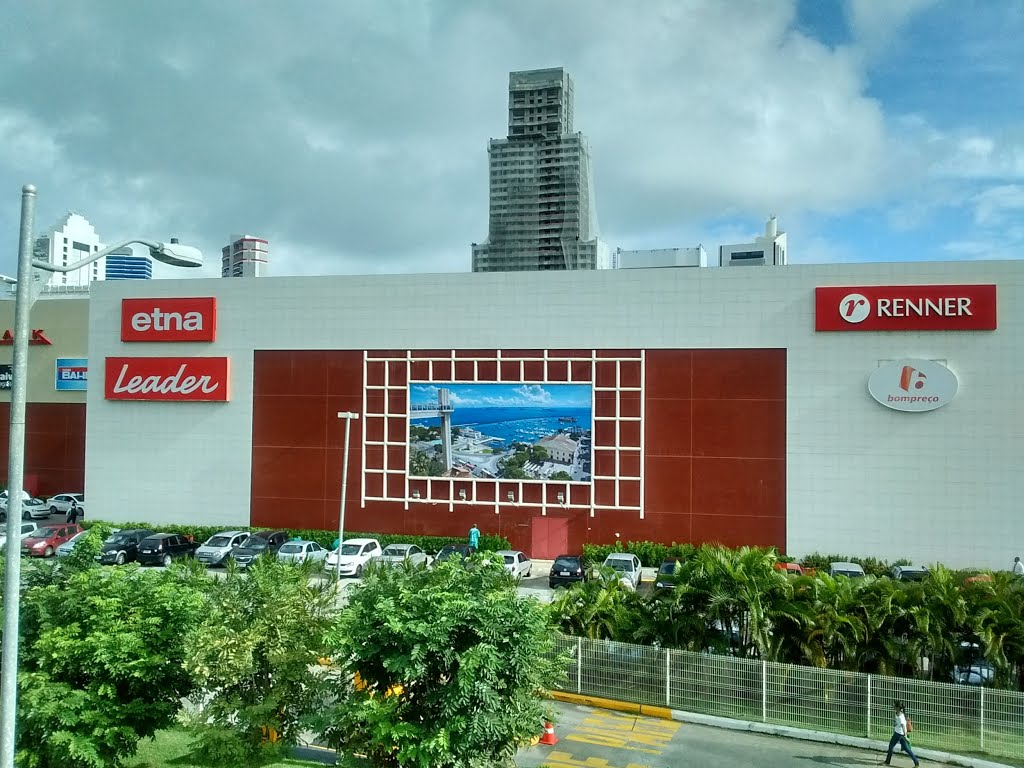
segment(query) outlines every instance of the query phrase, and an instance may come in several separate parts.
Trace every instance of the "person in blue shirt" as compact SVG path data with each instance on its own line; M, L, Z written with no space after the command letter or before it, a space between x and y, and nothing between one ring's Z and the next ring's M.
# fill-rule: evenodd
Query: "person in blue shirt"
M480 532L476 524L474 524L469 531L469 545L473 551L477 551L479 547Z

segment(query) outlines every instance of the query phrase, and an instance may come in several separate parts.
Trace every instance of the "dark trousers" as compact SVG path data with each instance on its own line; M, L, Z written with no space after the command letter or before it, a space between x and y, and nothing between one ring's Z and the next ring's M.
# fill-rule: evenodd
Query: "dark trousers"
M894 749L899 744L909 757L910 756L916 766L920 764L919 760L913 752L909 743L904 735L894 732L889 743L887 755L885 760L885 764L890 764Z

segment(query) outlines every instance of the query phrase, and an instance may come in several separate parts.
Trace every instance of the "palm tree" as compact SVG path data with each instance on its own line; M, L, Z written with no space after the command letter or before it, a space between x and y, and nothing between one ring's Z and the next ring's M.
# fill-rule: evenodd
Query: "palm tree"
M804 633L797 644L804 663L814 666L856 671L858 651L866 636L865 619L856 611L861 602L860 591L867 579L850 579L843 576L833 577L822 572L815 576L802 576L793 587L807 619Z
M1024 614L1024 581L1010 573L993 573L991 581L980 583L966 592L966 599L971 603L976 619L976 626L986 658L995 668L997 685L1024 689L1024 623L1021 619Z

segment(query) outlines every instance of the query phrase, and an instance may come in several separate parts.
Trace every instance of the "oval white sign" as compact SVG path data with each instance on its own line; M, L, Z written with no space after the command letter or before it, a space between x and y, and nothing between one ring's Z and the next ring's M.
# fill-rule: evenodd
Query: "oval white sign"
M937 409L952 401L958 391L958 380L954 373L946 367L933 361L921 359L902 359L883 364L871 374L868 380L868 390L872 397L882 405L895 410L907 412L923 412Z

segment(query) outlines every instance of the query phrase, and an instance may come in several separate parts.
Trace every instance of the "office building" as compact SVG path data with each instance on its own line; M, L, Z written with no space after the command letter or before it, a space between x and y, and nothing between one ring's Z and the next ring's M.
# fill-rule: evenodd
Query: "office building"
M222 277L262 277L267 274L269 255L269 246L267 240L247 235L232 235L230 244L222 248Z
M36 259L60 266L72 264L98 251L102 250L104 246L94 228L83 215L73 212L69 212L48 230L36 238L34 246L34 255ZM51 273L47 280L46 287L57 289L79 289L86 290L91 282L104 279L106 275L106 258L101 258L91 264L71 272L64 273L58 272Z
M153 263L150 255L134 254L131 248L124 248L106 256L105 280L117 280L138 279L145 280L152 279L153 273Z
M573 80L562 68L512 72L509 78L508 137L489 141L489 220L487 240L472 245L472 268L474 272L493 272L543 270L586 270L611 268L611 249L599 240L589 142L582 133L573 131Z
M776 217L772 215L767 222L764 235L756 238L753 243L748 243L719 246L719 266L760 266L765 265L782 266L787 263L787 234L778 230Z
M622 269L685 267L708 267L707 253L702 245L690 248L675 248L632 250L617 249L613 258L613 267Z

